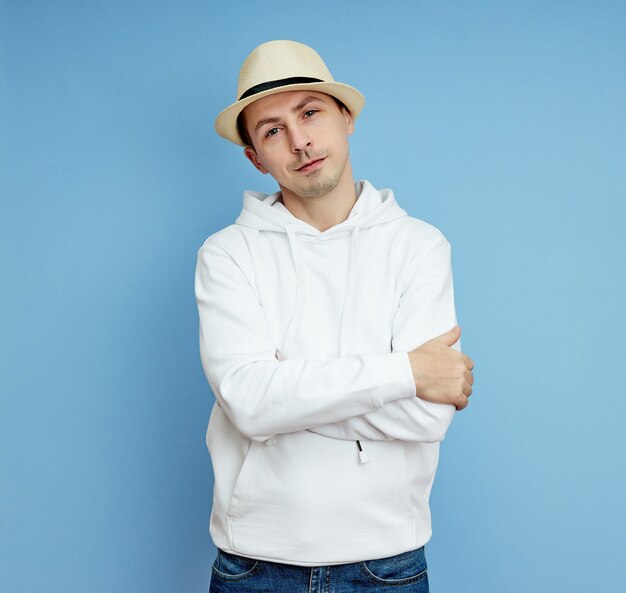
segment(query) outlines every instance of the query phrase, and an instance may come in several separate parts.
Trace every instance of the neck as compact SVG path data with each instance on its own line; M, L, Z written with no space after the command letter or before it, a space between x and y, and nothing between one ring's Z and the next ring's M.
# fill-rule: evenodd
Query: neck
M300 196L281 185L282 200L286 208L296 217L323 232L329 228L346 220L357 199L354 181L351 168L351 163L348 161L338 184L329 192L323 196L315 197Z

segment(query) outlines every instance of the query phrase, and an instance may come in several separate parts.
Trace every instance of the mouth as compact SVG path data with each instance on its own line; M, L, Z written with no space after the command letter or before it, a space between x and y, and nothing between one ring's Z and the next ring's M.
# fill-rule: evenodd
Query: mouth
M306 173L318 169L322 164L326 157L323 158L312 160L298 168L294 170L297 172Z

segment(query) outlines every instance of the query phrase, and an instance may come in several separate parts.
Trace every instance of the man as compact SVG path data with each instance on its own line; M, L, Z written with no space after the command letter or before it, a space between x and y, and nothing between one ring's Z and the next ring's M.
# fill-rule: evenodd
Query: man
M272 41L255 48L241 68L236 102L217 116L217 133L243 147L245 155L261 173L272 175L281 190L272 195L245 191L242 210L235 223L211 235L199 251L196 278L202 364L216 399L206 436L216 478L210 532L218 551L212 571L211 591L348 592L402 585L404 591L429 591L424 546L432 534L428 501L438 459L438 449L456 409L464 408L473 389L472 360L461 352L454 306L449 244L437 229L406 214L389 190L377 191L369 182L353 180L348 140L365 99L355 88L335 82L319 55L310 47L291 41Z

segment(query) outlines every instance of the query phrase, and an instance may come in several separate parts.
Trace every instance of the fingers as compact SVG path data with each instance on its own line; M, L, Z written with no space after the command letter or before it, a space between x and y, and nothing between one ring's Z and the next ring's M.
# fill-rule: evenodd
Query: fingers
M469 404L469 400L468 397L463 396L463 397L459 399L459 401L455 406L457 411L463 410Z
M473 390L473 385L474 381L473 376L469 370L466 375L466 381L463 386L463 393L455 404L457 411L463 409L468 406L469 402L469 398L472 394Z
M454 405L457 410L463 410L468 404L473 391L474 379L472 371L475 365L473 360L467 354L450 347L460 338L461 328L456 324L451 330L424 343L408 354L415 380L417 397L428 401Z
M469 398L472 392L472 388L467 384L463 390L463 395L460 395L454 405L457 411L462 410L468 406L469 402Z
M464 381L462 387L462 395L459 395L457 400L454 404L457 410L463 410L469 403L469 397L472 395L474 382L474 377L472 371L474 367L474 362L470 357L463 353L459 352L462 358L465 368L463 375Z

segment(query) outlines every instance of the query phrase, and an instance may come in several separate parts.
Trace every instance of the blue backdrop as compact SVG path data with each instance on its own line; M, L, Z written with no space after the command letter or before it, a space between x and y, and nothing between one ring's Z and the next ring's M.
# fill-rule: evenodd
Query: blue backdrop
M440 228L452 243L457 306L464 348L476 362L476 388L470 407L456 418L442 446L441 462L432 497L434 536L427 549L433 593L617 592L623 590L626 516L624 338L626 194L626 6L624 2L328 2L93 1L15 2L0 2L1 349L0 390L1 516L0 589L9 593L201 593L207 589L214 549L207 534L213 482L204 436L213 397L200 367L193 279L197 250L207 236L235 220L244 187L273 192L273 182L254 171L238 149L213 133L214 115L233 100L239 64L255 45L275 37L308 42L322 54L337 79L354 85L368 97L351 144L356 176L394 190L401 206Z

